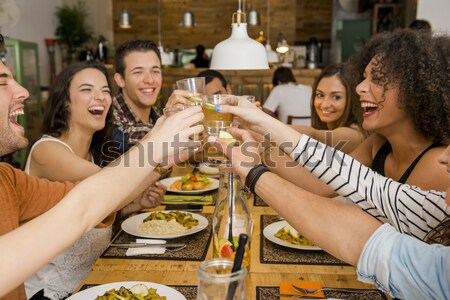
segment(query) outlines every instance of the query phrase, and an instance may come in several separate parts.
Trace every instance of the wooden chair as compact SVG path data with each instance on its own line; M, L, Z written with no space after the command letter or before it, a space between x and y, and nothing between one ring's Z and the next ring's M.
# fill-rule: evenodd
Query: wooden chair
M310 126L311 124L311 116L296 116L288 115L287 123L288 125L292 124L293 120L304 120L300 123L303 125L307 125Z

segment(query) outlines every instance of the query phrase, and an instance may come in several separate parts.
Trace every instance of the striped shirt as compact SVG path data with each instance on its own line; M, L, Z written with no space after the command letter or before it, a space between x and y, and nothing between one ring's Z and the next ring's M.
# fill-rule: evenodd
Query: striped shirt
M388 222L400 232L408 234L422 240L429 231L435 227L450 214L450 208L445 201L445 192L433 191L424 191L417 187L399 183L375 172L344 153L317 141L303 134L298 144L289 156L319 178L341 195L352 201L368 213L382 222Z

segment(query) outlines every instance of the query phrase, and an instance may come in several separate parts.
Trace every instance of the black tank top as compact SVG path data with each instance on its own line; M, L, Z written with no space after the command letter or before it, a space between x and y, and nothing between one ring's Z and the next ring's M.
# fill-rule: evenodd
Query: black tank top
M383 145L378 151L373 161L372 167L371 169L375 171L384 176L385 176L384 167L386 159L388 155L392 150L390 143L387 140ZM428 147L414 160L401 177L397 182L405 183L411 173L423 155L428 151L433 148L439 147L443 144L440 143L433 143Z

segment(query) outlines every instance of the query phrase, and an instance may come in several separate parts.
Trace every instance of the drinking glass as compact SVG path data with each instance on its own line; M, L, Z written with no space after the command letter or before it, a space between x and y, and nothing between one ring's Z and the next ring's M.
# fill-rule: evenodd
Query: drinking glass
M165 117L167 118L180 111L182 111L187 107L180 105L174 105L176 106L168 107L164 108L163 111Z
M188 91L193 95L188 99L188 100L194 103L199 103L203 102L201 97L205 94L205 78L203 77L192 77L194 78L189 78L183 79L176 81L177 90L178 89Z
M220 94L213 94L211 95L205 95L202 97L203 101L203 112L205 116L203 122L220 120L232 122L233 120L233 115L228 113L226 114L220 113L215 111L215 106L220 105L236 105L235 97L234 95Z
M203 142L204 140L203 149L203 162L208 166L213 167L226 166L230 166L230 162L224 153L211 144L208 140L208 136L214 136L219 137L220 131L226 131L232 127L232 122L228 121L217 120L215 121L209 121L203 122L204 129L203 134Z
M228 290L231 285L235 286L236 288L234 295L233 300L245 300L245 277L247 273L247 268L242 268L236 272L232 273L233 260L221 258L215 258L202 262L197 270L197 274L199 281L197 296L197 300L222 300L227 299Z

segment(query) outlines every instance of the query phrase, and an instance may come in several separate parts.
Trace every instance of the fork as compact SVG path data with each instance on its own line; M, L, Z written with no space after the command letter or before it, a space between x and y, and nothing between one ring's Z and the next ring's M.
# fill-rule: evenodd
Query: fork
M373 291L357 289L341 288L333 288L325 287L317 289L309 289L303 288L293 285L292 284L292 288L296 290L298 292L303 294L312 295L317 293L321 291L335 291L352 293L359 292L357 293L371 292Z

